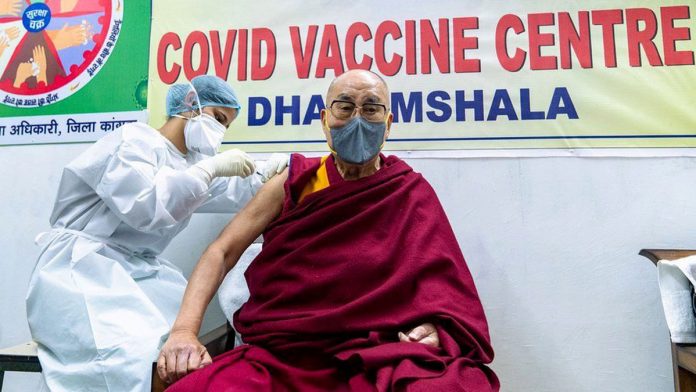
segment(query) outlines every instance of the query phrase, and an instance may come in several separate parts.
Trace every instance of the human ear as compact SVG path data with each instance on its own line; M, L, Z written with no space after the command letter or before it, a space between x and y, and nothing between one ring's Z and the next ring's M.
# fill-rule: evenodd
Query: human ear
M389 137L391 126L393 119L393 114L390 112L387 117L386 122L385 141Z
M328 110L326 109L322 109L320 113L320 118L322 126L322 129L325 131L329 129L328 122Z

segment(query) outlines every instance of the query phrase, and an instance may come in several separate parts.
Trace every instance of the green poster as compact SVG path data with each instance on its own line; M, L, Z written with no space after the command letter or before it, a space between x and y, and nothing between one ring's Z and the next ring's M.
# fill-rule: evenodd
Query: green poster
M44 1L0 0L0 145L16 145L20 144L90 142L128 122L147 120L147 81L151 7L150 0L48 0Z

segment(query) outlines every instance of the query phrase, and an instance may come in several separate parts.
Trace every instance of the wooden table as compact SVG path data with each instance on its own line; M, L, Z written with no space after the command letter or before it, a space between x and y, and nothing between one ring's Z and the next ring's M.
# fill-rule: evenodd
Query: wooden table
M673 370L674 374L675 392L696 392L696 344L679 344L671 343ZM696 250L653 249L642 249L639 254L648 258L656 265L659 260L674 260L694 255L696 255Z
M41 366L38 359L36 343L32 341L12 347L0 350L0 392L2 388L5 371L28 372L41 372ZM234 344L234 333L229 323L218 327L204 335L200 336L201 343L205 345L211 356L216 356L232 348ZM167 386L159 377L156 370L156 363L153 363L151 392L161 392L165 390Z

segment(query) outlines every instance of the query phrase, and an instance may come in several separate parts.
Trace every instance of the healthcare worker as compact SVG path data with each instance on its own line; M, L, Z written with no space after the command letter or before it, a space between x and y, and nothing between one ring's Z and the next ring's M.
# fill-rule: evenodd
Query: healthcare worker
M51 391L150 391L152 363L157 356L161 339L168 333L177 313L187 283L180 270L158 256L178 233L185 228L194 212L237 212L249 201L265 180L284 169L289 158L284 154L273 154L262 171L255 173L255 163L246 153L235 149L216 154L226 129L236 116L240 108L236 95L228 84L215 76L199 76L187 84L171 86L166 101L169 120L158 130L142 123L129 123L102 138L64 168L51 219L52 230L36 238L42 250L31 279L27 299L28 319L33 338L38 344L38 353L45 381Z

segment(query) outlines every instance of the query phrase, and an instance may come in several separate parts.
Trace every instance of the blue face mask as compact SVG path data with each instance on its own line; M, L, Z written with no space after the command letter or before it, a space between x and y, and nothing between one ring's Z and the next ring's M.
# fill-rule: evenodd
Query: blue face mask
M380 151L384 142L384 137L386 130L386 122L382 122L376 123L367 121L359 115L340 128L330 128L330 132L333 145L333 149L336 153L343 161L354 164L364 164L376 156Z

